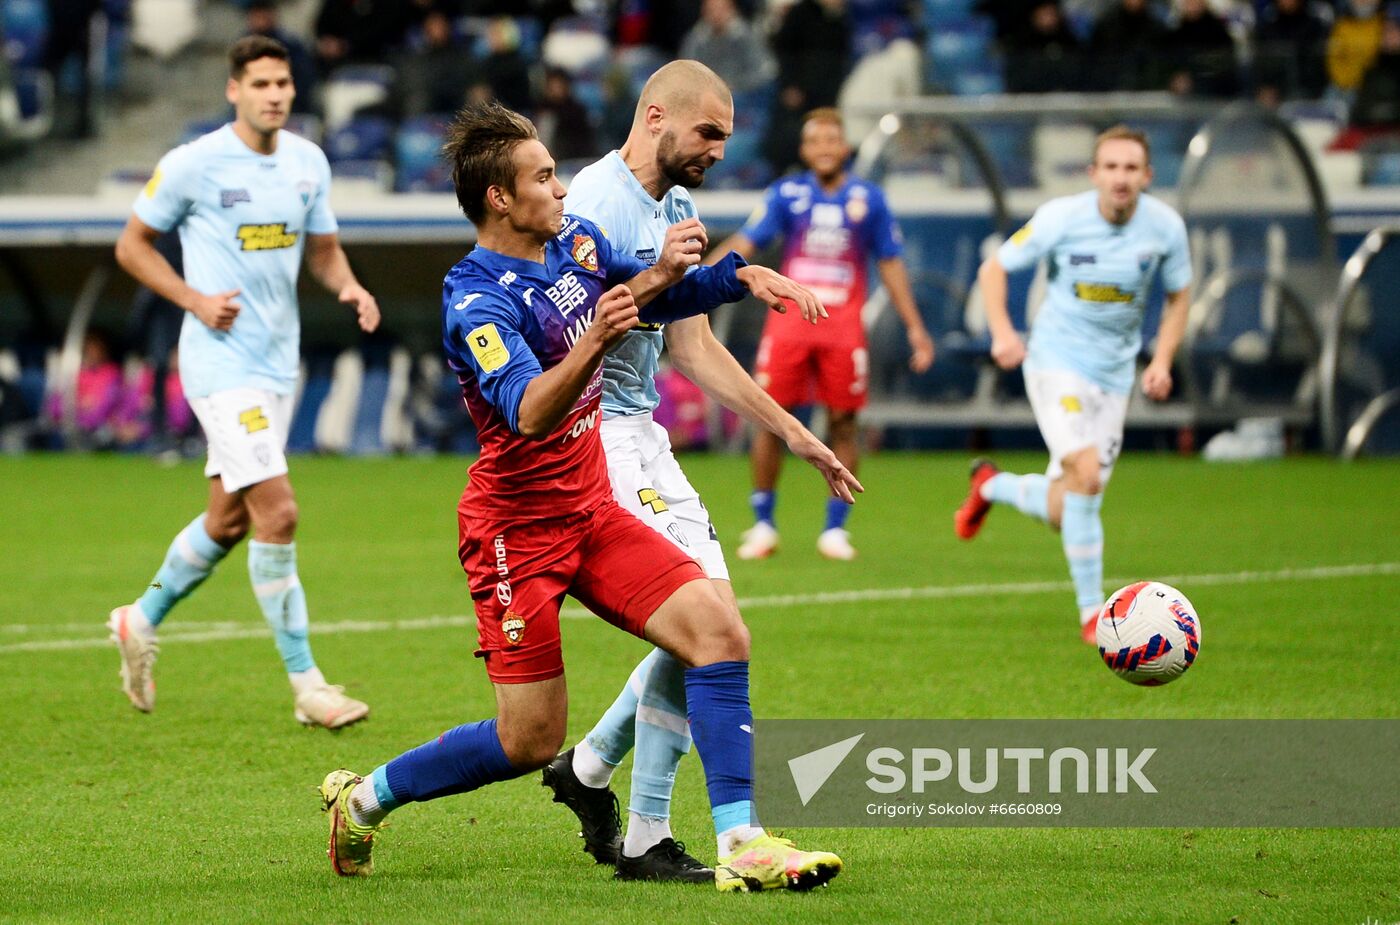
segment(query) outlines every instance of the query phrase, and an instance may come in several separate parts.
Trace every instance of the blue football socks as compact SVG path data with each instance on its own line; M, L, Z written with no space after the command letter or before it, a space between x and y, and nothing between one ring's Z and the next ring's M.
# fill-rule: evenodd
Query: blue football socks
M521 775L507 758L497 732L497 720L493 718L455 727L433 740L403 754L376 769L371 776L376 798L383 810L388 811L409 802L421 802L471 791L495 782L512 779Z
M776 527L775 517L776 497L776 491L754 490L751 494L750 501L756 522L764 522Z
M1104 534L1100 513L1103 495L1087 495L1065 492L1061 529L1063 548L1075 589L1078 606L1082 608L1097 606L1103 602L1103 548Z
M1048 502L1049 480L1044 474L1035 473L1023 475L1000 472L987 481L984 497L993 502L1014 506L1021 512L1044 522L1048 520Z
M676 770L681 759L690 749L692 741L687 719L686 670L674 657L658 649L648 659L653 661L645 680L635 718L635 752L629 810L640 815L661 818L669 817Z
M839 498L829 498L826 503L826 515L823 530L838 529L844 528L852 506Z
M209 537L204 528L205 516L202 512L176 536L153 580L139 600L140 608L152 626L158 626L177 602L187 596L209 576L217 563L225 557L228 551Z
M289 673L305 672L315 667L308 639L309 625L306 598L297 573L295 543L277 544L249 541L248 568L255 595L267 621L272 628L277 646Z
M755 824L753 806L753 759L752 714L749 698L749 666L747 662L727 661L688 669L685 673L685 688L691 732L705 770L707 786L717 835L739 826Z

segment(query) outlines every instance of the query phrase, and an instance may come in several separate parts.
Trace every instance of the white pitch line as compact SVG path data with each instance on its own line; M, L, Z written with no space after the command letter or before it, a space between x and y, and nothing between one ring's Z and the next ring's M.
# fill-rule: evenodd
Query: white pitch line
M800 594L759 596L738 599L741 609L786 608L812 605L900 600L1030 595L1071 590L1069 581L1012 582L895 588L874 588ZM1192 575L1167 575L1156 580L1182 586L1231 585L1273 581L1308 581L1400 574L1400 561ZM476 625L473 615L444 615L397 620L352 620L312 624L310 630L313 635L411 631ZM161 634L161 644L176 642L207 642L236 639L269 638L272 634L264 624L225 622L170 629ZM108 638L88 635L81 638L38 640L0 645L0 653L102 648L110 645ZM52 629L55 625L15 624L4 629L19 633ZM565 618L590 618L594 615L580 606L567 606L561 612ZM1132 578L1110 578L1105 584L1116 586L1139 579ZM64 624L74 629L93 630L90 624Z

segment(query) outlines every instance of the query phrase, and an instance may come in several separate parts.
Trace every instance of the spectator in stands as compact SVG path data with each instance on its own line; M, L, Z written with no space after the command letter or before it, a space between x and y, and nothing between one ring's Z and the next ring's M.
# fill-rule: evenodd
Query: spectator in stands
M111 336L99 328L92 328L87 332L82 346L81 361L75 389L74 423L85 444L102 447L111 446L114 440L116 423L122 400L123 384L121 367L114 360ZM56 391L48 396L46 417L55 430L62 430L66 422L62 392Z
M421 47L401 54L396 61L396 85L392 100L400 117L409 117L432 113L454 113L467 101L468 88L484 80L481 70L469 51L455 42L451 20L442 11L434 10L425 16L421 25Z
M918 37L915 24L920 19L922 3L917 0L846 0L852 21L852 39L853 61L858 61L868 55L882 51L895 41L903 39L912 41Z
M91 137L96 129L94 122L95 94L89 62L92 22L103 7L102 0L47 0L49 29L44 51L44 67L50 74L56 87L63 87L62 77L68 62L76 58L76 66L71 72L76 82L75 93L58 93L58 99L72 107L72 122L61 133L78 139Z
M1163 89L1165 85L1160 63L1165 51L1165 28L1146 0L1120 0L1116 6L1102 15L1095 23L1090 42L1092 89L1101 90L1147 91Z
M1234 42L1224 21L1210 10L1205 0L1178 0L1178 23L1167 33L1166 42L1171 71L1167 86L1172 92L1182 95L1225 97L1235 95L1239 89L1239 74Z
M1262 13L1255 31L1255 49L1256 93L1261 102L1271 106L1285 99L1318 98L1326 88L1325 50L1328 34L1328 25L1307 0L1274 0Z
M1038 4L1040 0L978 0L973 6L974 12L986 17L994 23L996 40L1004 47L1009 47L1025 31L1030 20L1032 11Z
M519 27L511 18L502 16L492 20L486 31L488 53L481 63L481 78L494 97L507 107L520 112L531 112L533 107L528 64L520 52L521 35Z
M276 40L286 47L290 56L289 62L294 85L297 91L292 108L294 112L307 113L316 111L316 95L318 76L314 60L306 45L296 36L281 27L275 0L251 0L247 7L245 24L246 34L259 35Z
M406 29L412 19L413 5L387 0L323 0L315 22L316 54L324 75L343 63L381 63L387 59L390 52L401 44Z
M1393 11L1384 21L1379 52L1372 66L1364 75L1351 113L1351 125L1366 131L1368 135L1383 133L1393 133L1400 128L1400 21L1396 17L1400 11Z
M134 376L124 387L121 401L115 416L116 440L119 445L131 447L143 444L153 436L167 438L176 443L196 433L192 410L185 398L178 373L178 348L172 348L167 364L168 372L164 379L163 426L159 435L155 434L156 400L156 368L150 364L142 363Z
M1326 54L1327 72L1333 88L1339 95L1349 99L1359 88L1365 73L1371 66L1379 53L1383 26L1383 17L1380 0L1350 0L1344 13L1336 19L1327 43Z
M764 143L764 155L776 172L781 173L799 164L798 151L804 115L812 109L834 106L850 66L851 24L843 0L799 0L786 11L771 44L778 60L778 92L773 113Z
M540 102L535 108L535 124L541 141L558 162L596 157L600 154L590 116L583 104L574 95L572 77L563 68L551 67L546 69Z
M700 19L685 37L680 48L680 57L697 60L707 65L726 82L734 93L741 93L762 85L773 79L776 68L765 43L739 12L734 0L703 0Z
M1006 54L1005 74L1007 91L1015 93L1071 91L1080 89L1083 61L1082 46L1067 24L1059 0L1041 0L1031 8L1024 27L1003 43Z

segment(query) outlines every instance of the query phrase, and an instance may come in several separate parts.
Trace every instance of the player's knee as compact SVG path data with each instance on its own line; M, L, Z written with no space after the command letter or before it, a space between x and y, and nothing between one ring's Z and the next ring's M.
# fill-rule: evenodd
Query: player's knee
M216 544L227 549L234 547L245 538L249 530L249 522L246 514L235 519L227 520L207 530L208 535Z
M856 414L852 411L830 411L829 417L830 442L836 442L844 440L853 440L856 435Z
M559 753L564 742L566 729L563 719L554 717L514 718L504 713L498 720L497 730L503 750L513 767L522 771L536 770L545 766Z
M1078 494L1099 494L1103 487L1102 479L1097 454L1090 450L1067 457L1064 462L1064 478L1067 490Z
M299 516L299 511L295 498L287 497L278 501L259 512L259 532L270 536L285 537L285 541L289 541L295 532Z

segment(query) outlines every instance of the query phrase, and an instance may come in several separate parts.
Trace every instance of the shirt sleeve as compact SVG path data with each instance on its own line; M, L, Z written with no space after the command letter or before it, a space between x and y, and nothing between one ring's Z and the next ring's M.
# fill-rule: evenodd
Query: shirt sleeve
M318 164L318 175L320 179L307 215L306 228L308 234L332 234L338 232L338 223L330 207L329 198L332 177L329 163L319 148L315 151Z
M137 218L147 225L161 232L168 232L180 223L192 207L196 198L199 173L187 146L182 146L167 153L158 164L152 176L135 201L133 210Z
M523 320L518 308L499 295L468 288L449 292L444 327L444 341L449 360L455 369L473 371L483 397L503 416L511 430L518 433L518 416L520 404L528 383L542 373L541 365L526 342L522 330Z
M763 201L748 218L739 232L761 249L767 247L775 238L784 233L787 210L779 191L780 183L773 183L765 193Z
M890 210L886 199L878 187L870 186L869 204L868 243L870 251L878 261L903 256L903 236L898 224Z
M1174 219L1166 255L1162 265L1162 281L1164 289L1169 293L1178 292L1188 287L1192 281L1192 272L1187 231L1184 223L1179 217L1173 216Z
M640 321L650 324L662 324L709 312L720 305L740 300L748 290L737 278L736 270L748 264L738 253L732 251L714 266L704 266L692 269L677 283L667 288L639 312ZM597 234L595 238L600 266L606 274L606 285L610 287L626 282L651 267L636 257L612 245L605 234Z
M642 323L663 324L706 313L721 305L740 300L747 292L747 288L737 279L736 270L748 264L737 252L731 251L721 260L712 266L702 266L688 272L679 282L665 290L639 312Z
M1017 272L1031 268L1058 244L1063 234L1064 228L1063 210L1054 201L1041 206L1027 223L1002 244L997 253L999 261L1008 272Z

